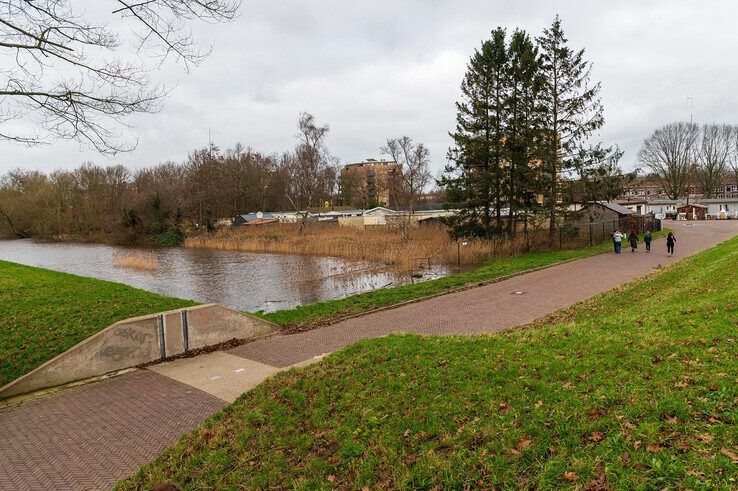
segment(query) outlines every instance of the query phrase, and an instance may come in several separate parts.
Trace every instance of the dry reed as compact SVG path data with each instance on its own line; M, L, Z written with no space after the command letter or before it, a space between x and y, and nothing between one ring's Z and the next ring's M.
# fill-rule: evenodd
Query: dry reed
M153 271L158 269L158 260L156 254L151 252L137 251L133 251L131 252L119 252L113 255L113 260L115 267L124 268L130 268L138 270L144 270Z
M226 229L211 234L188 238L184 247L267 253L301 254L340 257L352 260L375 261L384 263L397 270L410 271L425 268L431 265L476 265L486 260L510 257L529 251L553 250L560 244L552 244L548 231L537 231L526 237L521 235L513 239L467 240L460 243L450 237L445 226L439 225L414 227L410 231L407 240L403 239L401 231L392 227L369 227L362 229L327 224L311 223L300 233L297 224L281 224L264 227L249 227ZM564 243L564 247L577 247L583 245L578 238L575 243Z

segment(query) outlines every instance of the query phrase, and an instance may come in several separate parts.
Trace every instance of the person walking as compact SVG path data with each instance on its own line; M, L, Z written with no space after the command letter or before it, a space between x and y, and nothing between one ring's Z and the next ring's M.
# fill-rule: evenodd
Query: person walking
M628 237L632 253L636 252L636 250L638 246L638 236L635 230L631 230L631 231Z
M614 252L618 255L621 251L622 243L622 239L626 237L617 229L616 230L612 235L614 247Z
M652 236L650 231L646 230L644 234L644 241L647 254L648 253L650 253L651 247Z
M674 249L676 241L676 239L673 233L674 232L669 232L667 236L666 245L667 243L667 255L669 256L673 256L674 254Z

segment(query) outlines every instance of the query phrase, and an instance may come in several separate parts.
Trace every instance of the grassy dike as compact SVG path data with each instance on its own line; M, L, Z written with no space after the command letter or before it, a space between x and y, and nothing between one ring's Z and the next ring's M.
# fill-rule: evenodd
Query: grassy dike
M113 323L126 318L195 305L194 302L167 297L119 284L7 262L0 260L0 387L28 372ZM457 288L488 281L508 275L596 254L610 249L609 243L583 249L530 254L489 262L475 270L417 284L383 289L353 296L270 313L257 313L260 317L283 326L288 330L309 328L361 313L451 291Z
M129 479L118 483L118 489L150 489L155 483L174 482L186 489L284 488L313 489L378 487L403 488L469 488L712 489L735 489L738 476L738 335L738 237L640 280L557 313L524 329L487 336L422 337L415 335L398 335L360 342L327 357L321 364L280 374L257 387L207 421Z
M398 304L441 294L460 288L491 281L506 276L598 254L612 249L612 243L605 243L586 248L526 254L504 259L490 261L473 271L456 274L430 281L377 290L351 296L346 298L321 302L273 312L254 314L289 329L305 329L334 322L339 319ZM654 239L665 236L669 228L653 234Z
M131 317L196 305L192 302L171 298L119 284L0 261L0 387L21 376L85 339L117 321Z

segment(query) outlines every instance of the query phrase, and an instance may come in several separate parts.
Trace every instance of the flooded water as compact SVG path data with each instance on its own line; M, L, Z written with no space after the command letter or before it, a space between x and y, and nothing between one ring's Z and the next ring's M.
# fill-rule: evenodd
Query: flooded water
M259 254L242 252L176 248L146 250L157 254L158 268L153 272L114 267L113 254L136 249L94 244L58 243L40 243L29 240L0 241L0 259L33 266L116 282L165 295L205 303L216 303L242 311L274 311L330 299L334 299L384 287L423 281L448 274L448 269L440 267L421 272L422 278L414 278L410 275L387 271L378 264L351 261L335 258L293 255Z

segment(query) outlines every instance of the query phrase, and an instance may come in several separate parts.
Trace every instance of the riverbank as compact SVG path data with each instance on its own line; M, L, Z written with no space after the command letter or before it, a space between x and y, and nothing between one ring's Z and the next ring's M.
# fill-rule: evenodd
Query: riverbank
M473 271L458 273L437 279L414 284L376 290L336 300L326 301L268 313L256 313L261 317L284 327L284 332L293 332L307 330L345 318L366 313L378 309L396 306L403 303L444 294L497 280L504 277L590 256L612 250L610 242L579 249L532 253L496 260L487 261ZM664 236L670 229L666 229L653 234L654 239Z
M120 489L142 489L168 481L188 488L241 487L358 488L449 488L502 487L622 489L645 488L732 488L738 475L738 438L734 405L738 392L734 379L735 321L738 316L738 237L619 289L554 314L523 329L490 336L458 337L429 337L398 335L361 342L331 355L320 364L273 377L200 426L129 479L118 484Z
M503 259L519 255L525 252L542 252L561 249L575 249L587 245L590 238L576 235L558 234L552 239L547 230L531 231L528 237L522 234L513 239L500 238L485 240L468 239L460 242L451 238L446 227L439 224L418 226L408 229L406 238L398 227L384 226L357 228L318 223L308 223L302 233L297 224L272 224L260 226L227 228L216 232L187 238L184 243L184 247L223 250L235 250L259 253L277 253L339 257L356 261L369 261L383 263L396 270L403 271L413 271L434 265L453 266L476 266L493 259Z
M131 317L196 305L194 302L167 297L119 284L7 262L0 260L0 387L33 369L117 321Z

